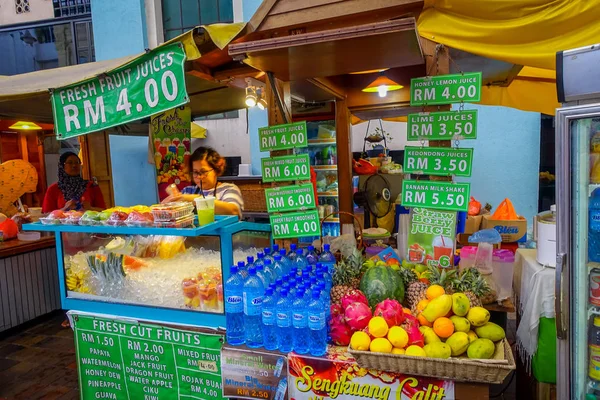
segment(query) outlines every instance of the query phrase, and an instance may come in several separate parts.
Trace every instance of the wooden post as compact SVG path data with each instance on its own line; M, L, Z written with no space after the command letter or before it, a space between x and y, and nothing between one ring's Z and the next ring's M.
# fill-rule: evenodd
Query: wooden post
M425 56L427 74L433 76L450 74L449 57L449 51L447 47L436 43L426 38L420 37L422 49ZM425 107L426 112L448 111L452 110L450 105L442 105L440 106L433 106ZM429 141L429 146L434 147L452 147L452 141ZM453 177L436 176L430 175L428 180L437 181L451 181Z
M342 100L336 100L335 108L336 142L337 149L338 179L338 192L339 210L343 212L353 213L352 159L351 115L348 109L346 99ZM352 218L344 215L340 215L340 224L347 223L353 223Z

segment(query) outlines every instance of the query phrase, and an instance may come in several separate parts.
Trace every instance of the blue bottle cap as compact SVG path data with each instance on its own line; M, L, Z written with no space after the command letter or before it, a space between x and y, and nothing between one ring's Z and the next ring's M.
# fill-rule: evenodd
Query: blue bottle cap
M264 262L265 265L270 265L272 264L270 259L266 259Z
M301 255L303 254L303 250L301 249L297 249L296 252L297 255Z
M274 260L278 262L281 261L282 257L281 255L277 254L275 255L274 256Z
M294 243L293 242L290 246L291 251L295 251L297 247L298 246Z
M277 244L273 244L272 248L273 250L273 252L278 252L279 250L279 245Z
M296 296L298 298L303 298L305 293L305 290L303 289L297 289Z
M243 269L245 267L245 263L243 261L239 261L237 264L238 269Z
M260 259L264 258L264 253L260 252L257 254L258 259Z
M266 255L271 253L271 249L269 247L265 247L264 250L264 254Z
M251 266L248 270L249 275L256 275L256 268L252 266L252 268Z
M282 284L282 288L285 289L289 290L290 286L290 284L286 282Z
M277 278L276 280L276 284L277 286L281 286L283 283L283 279L281 278Z
M273 288L270 287L266 289L265 294L267 296L272 296L273 294Z
M259 264L254 267L258 270L256 271L262 271L264 270L264 266L263 264Z
M319 299L320 297L321 291L318 289L314 289L312 292L312 298L315 299Z
M325 252L329 252L330 250L330 244L324 244L324 250Z
M236 265L232 265L230 268L230 274L233 275L237 273L238 271L238 267Z
M282 288L280 293L281 297L286 297L288 293L288 290L286 288Z
M250 264L254 263L254 257L252 256L248 256L247 258L248 264Z
M310 245L308 247L308 251L310 252L315 250L314 246Z

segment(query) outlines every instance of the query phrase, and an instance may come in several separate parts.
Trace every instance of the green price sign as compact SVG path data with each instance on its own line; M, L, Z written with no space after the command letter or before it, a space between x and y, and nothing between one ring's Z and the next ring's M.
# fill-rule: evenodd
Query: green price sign
M184 67L186 55L181 43L178 42L155 49L125 65L97 77L69 86L53 89L51 98L55 128L59 140L102 130L144 118L184 104L189 101L186 90Z
M274 126L259 128L259 143L260 151L282 150L296 148L307 147L307 130L306 121L299 122Z
M404 172L409 173L446 176L452 175L457 176L470 177L472 172L473 149L467 148L462 149L429 147L405 147L404 158Z
M222 399L221 366L220 352L222 336L164 327L159 325L140 323L134 321L100 317L70 313L74 329L80 388L83 399L208 399Z
M431 181L408 181L404 180L402 184L402 206L407 207L423 207L442 210L453 211L467 211L470 197L470 183L455 183Z
M411 79L410 92L410 105L415 106L438 105L465 102L479 102L481 98L482 76L481 72L445 75L428 77L416 78Z
M309 154L298 154L300 155L280 156L281 157L264 158L261 160L262 168L262 178L263 182L279 182L297 180L310 180L310 173Z
M477 110L464 110L459 112L453 111L410 114L408 116L407 138L409 141L432 140L455 140L476 139L477 135Z
M319 215L317 209L305 212L291 213L280 215L271 215L270 220L274 239L280 239L302 237L320 236L321 234Z
M265 190L267 209L269 213L292 211L311 209L316 207L314 192L314 188L312 184L305 184L301 185L297 185L266 189Z

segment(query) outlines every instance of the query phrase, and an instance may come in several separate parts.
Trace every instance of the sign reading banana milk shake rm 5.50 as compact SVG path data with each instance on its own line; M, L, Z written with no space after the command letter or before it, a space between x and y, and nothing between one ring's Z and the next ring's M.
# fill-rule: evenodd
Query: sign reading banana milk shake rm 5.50
M120 67L99 76L71 85L53 90L51 98L55 128L59 140L94 132L144 118L187 103L188 99L185 84L184 64L186 55L181 43L177 42L156 49Z

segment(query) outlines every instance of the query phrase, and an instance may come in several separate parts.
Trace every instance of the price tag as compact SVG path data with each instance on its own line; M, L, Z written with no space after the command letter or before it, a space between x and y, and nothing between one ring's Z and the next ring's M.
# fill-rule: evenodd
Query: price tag
M265 151L280 150L296 148L307 147L307 130L306 121L303 121L295 123L259 128L259 145L260 151Z
M457 176L470 177L472 172L472 167L473 149L467 148L461 149L429 147L405 147L404 160L404 172L409 173L446 176L453 175Z
M411 79L410 92L410 106L416 106L435 105L465 102L478 102L481 100L482 72L476 72L474 73L454 74L429 77L415 78Z
M304 237L321 236L320 221L317 209L309 211L294 213L290 213L282 215L271 215L270 220L274 239L278 239Z
M432 140L455 140L476 139L477 135L477 110L465 110L458 112L454 111L408 114L407 138L409 141Z
M316 207L313 184L304 184L302 185L297 185L266 189L265 190L267 209L269 213L279 212L294 211L312 209Z
M424 207L428 208L452 211L467 211L470 197L470 183L456 183L429 181L408 181L404 180L402 186L402 206L407 207Z
M277 182L299 180L310 180L310 173L309 154L301 154L299 155L294 155L268 158L264 158L261 160L262 166L262 178L263 182Z

